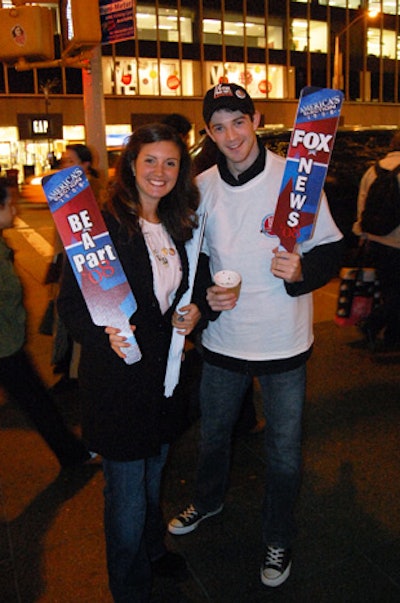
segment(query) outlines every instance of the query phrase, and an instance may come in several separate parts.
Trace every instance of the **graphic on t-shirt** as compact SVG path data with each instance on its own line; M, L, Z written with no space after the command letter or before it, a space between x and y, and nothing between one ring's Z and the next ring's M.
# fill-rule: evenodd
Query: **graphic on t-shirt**
M80 287L93 322L99 326L111 326L121 329L121 334L127 337L130 347L123 350L126 355L125 363L130 364L141 359L141 354L135 338L130 328L129 320L138 307L118 257L112 240L108 232L96 200L83 170L78 166L72 166L45 177L42 184L52 215L76 279Z
M296 244L311 238L318 210L320 198L332 151L343 100L343 93L339 90L305 87L301 93L296 118L287 154L286 162L272 227L272 231L280 238L281 245L288 251L292 252Z
M260 231L261 232L267 236L277 236L273 233L272 228L273 224L274 216L273 214L269 214L265 216L262 219Z

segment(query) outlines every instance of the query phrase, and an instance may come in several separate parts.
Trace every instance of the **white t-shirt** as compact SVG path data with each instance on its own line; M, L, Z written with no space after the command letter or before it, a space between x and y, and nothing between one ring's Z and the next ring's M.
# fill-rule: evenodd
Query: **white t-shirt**
M167 311L171 304L182 277L182 269L179 255L171 238L161 223L150 223L141 217L140 224L148 251L152 267L153 275L154 292L159 302L161 310L163 314Z
M274 277L270 271L273 249L279 245L279 238L269 233L265 226L273 216L278 197L285 164L285 159L267 150L265 169L250 181L240 186L230 186L220 177L217 165L196 177L202 199L199 211L207 212L203 251L209 255L211 274L223 269L233 269L242 275L241 291L237 306L232 310L222 312L214 322L210 322L201 340L207 349L226 356L253 361L286 359L307 351L313 342L312 322L313 316L312 293L294 297L289 296L281 279ZM299 253L307 252L316 246L340 240L342 236L331 216L325 195L322 195L317 221L312 238L299 246Z

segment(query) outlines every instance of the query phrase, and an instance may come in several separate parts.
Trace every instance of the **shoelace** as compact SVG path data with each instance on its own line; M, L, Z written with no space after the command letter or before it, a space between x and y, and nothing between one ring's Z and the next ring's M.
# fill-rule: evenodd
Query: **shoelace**
M180 517L181 517L186 520L189 519L190 519L197 514L197 512L193 506L194 505L191 505L181 513Z
M280 567L282 564L284 559L285 549L283 548L273 547L269 546L267 550L267 552L265 560L265 565L272 565Z

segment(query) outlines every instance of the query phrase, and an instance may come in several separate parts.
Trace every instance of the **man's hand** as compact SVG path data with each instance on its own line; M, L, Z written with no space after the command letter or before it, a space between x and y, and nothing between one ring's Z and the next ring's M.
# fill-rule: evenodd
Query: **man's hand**
M278 278L280 278L289 283L299 282L303 280L301 261L300 255L296 253L292 253L285 251L281 251L277 248L273 249L274 256L271 262L271 273Z
M207 301L212 310L217 312L227 310L233 309L236 305L238 299L237 295L227 288L222 287L214 285L207 289Z

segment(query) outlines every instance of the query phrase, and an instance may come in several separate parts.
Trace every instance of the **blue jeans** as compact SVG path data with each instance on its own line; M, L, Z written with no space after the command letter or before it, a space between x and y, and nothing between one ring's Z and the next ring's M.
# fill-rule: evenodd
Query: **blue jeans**
M295 534L294 508L301 479L301 454L302 412L304 404L306 379L306 367L304 363L301 367L287 372L257 376L261 388L266 422L265 438L266 454L266 479L265 492L262 510L263 534L264 545L273 544L277 546L289 547ZM251 380L249 375L231 371L211 365L204 362L200 389L201 431L200 450L194 504L197 509L203 513L215 510L223 503L229 476L232 432L240 411L244 395Z
M162 556L166 551L164 543L165 527L160 506L160 485L162 473L168 453L168 445L163 445L160 456L129 462L119 462L103 459L103 465L105 482L104 495L105 504L104 519L109 584L115 603L146 603L150 600L151 584L151 569L150 562Z

